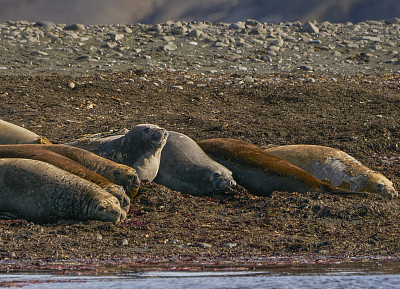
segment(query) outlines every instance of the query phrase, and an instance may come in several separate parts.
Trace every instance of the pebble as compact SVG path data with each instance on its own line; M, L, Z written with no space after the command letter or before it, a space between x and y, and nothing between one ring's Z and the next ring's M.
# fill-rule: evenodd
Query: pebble
M64 30L68 30L81 31L86 30L86 29L85 25L76 23L75 24L67 25L64 29Z
M163 50L168 51L173 51L177 49L178 48L177 45L176 45L173 43L169 43L163 46Z
M195 243L191 246L195 247L206 248L204 249L212 248L212 245L207 243L197 242L199 243Z
M292 72L295 67L301 70L328 74L387 73L398 71L400 34L398 30L400 18L394 18L381 21L365 21L361 23L337 23L309 21L303 24L296 22L269 24L250 19L229 24L197 22L185 23L178 21L167 21L166 23L153 25L141 24L125 26L119 25L85 25L77 23L68 25L59 24L49 21L39 21L33 24L26 21L0 23L0 49L2 58L9 60L0 67L0 74L27 74L48 71L66 74L96 73L104 71L104 66L113 71L127 70L132 68L153 71L183 71L187 73L238 73L245 74L256 71L265 73ZM20 65L20 63L35 63L31 65ZM48 66L53 60L57 65ZM72 65L75 61L79 61L79 65Z
M306 22L303 26L302 31L305 32L317 34L319 33L319 29L311 22Z
M236 243L229 243L222 245L225 247L232 248L237 247L238 244Z
M184 89L183 86L171 86L172 89L183 90Z
M120 243L122 244L120 245L127 246L129 243L127 239L122 239Z

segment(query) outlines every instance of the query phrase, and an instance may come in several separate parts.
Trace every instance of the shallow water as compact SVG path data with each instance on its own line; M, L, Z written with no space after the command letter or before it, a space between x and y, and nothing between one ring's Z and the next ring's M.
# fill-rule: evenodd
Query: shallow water
M139 272L131 270L117 271L108 274L98 275L61 275L58 271L43 273L16 273L0 274L0 287L40 288L46 289L55 287L59 289L84 287L85 289L98 288L161 288L278 288L349 288L400 288L400 264L381 265L377 266L373 264L368 266L364 264L357 267L353 265L346 267L325 266L303 267L299 266L283 268L274 268L252 271L208 271L190 272L156 271Z

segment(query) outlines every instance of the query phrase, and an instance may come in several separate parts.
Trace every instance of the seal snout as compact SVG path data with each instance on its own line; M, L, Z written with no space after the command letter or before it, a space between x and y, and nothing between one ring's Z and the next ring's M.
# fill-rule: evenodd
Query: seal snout
M126 213L125 211L121 209L119 201L114 197L111 198L106 200L104 200L97 205L95 211L96 219L117 224L121 222L126 219Z
M236 186L236 182L230 177L221 175L220 173L215 173L212 175L213 181L213 189L216 190L222 190L232 186Z

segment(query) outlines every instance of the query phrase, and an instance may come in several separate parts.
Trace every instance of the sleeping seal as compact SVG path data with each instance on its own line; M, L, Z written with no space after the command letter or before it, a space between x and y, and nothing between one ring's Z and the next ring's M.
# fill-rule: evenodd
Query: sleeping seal
M7 144L26 144L30 143L35 144L51 144L47 139L36 134L24 128L14 124L5 121L0 119L0 145Z
M132 198L137 194L140 186L140 182L139 177L135 169L126 165L120 164L83 149L75 147L59 144L54 145L40 145L40 147L53 152L64 156L82 165L106 178L110 181L123 187L126 191L129 197Z
M285 145L264 149L269 153L284 159L297 166L307 171L320 180L328 181L334 186L349 189L353 191L376 193L386 197L398 197L398 193L394 188L392 182L381 174L366 167L357 160L343 151L330 147L314 145Z
M216 190L221 190L236 184L232 176L232 172L206 155L202 149L191 139L187 136L177 132L169 131L169 136L161 154L161 160L158 173L154 181L171 189L185 193L196 195L202 195L209 194Z
M49 163L78 176L94 183L98 185L118 199L123 210L128 212L130 204L130 199L126 194L122 187L111 182L106 178L98 174L77 162L64 156L45 149L44 145L22 144L20 145L0 145L0 158L16 158L33 159Z
M210 156L215 160L225 166L232 171L234 179L251 193L270 196L273 191L304 192L312 191L346 195L358 193L341 190L319 180L307 172L280 158L265 152L257 146L240 140L224 138L218 138L216 139L211 139L198 142L199 146Z
M95 184L47 163L35 160L27 159L10 159L0 159L0 218L7 219L23 218L29 221L44 222L56 222L60 220L95 220L118 223L126 218L126 214L121 208L118 200L113 196Z
M137 171L140 180L152 181L156 177L160 163L161 151L165 144L169 133L164 129L152 124L141 124L134 127L124 135L118 135L105 138L89 139L85 139L72 142L67 144L88 150L98 155L126 165L132 167Z

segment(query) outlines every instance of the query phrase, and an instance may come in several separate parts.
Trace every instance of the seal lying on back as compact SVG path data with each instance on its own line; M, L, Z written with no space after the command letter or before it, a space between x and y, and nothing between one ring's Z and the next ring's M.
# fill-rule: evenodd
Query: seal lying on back
M128 211L130 204L130 200L122 187L110 182L108 179L98 174L77 162L64 156L45 149L44 146L27 144L23 145L0 145L0 158L18 158L33 159L49 163L78 176L94 183L98 185L118 199L123 210Z
M154 181L167 187L174 190L195 195L203 195L208 194L216 190L221 190L236 184L232 176L232 172L206 155L202 149L191 139L187 136L177 132L169 131L169 136L161 154L161 159L159 171Z
M150 124L141 124L134 127L124 135L120 135L103 138L84 140L67 143L70 145L85 149L116 162L124 164L134 168L138 173L140 180L152 181L156 176L159 168L161 153L161 151L167 141L168 133L166 130L156 125Z
M126 165L120 164L108 159L104 158L86 150L75 147L59 144L55 145L41 145L40 147L53 152L64 156L78 163L99 174L116 184L123 186L130 198L133 198L138 192L140 185L140 179L135 169Z
M199 146L211 157L231 170L236 181L250 192L259 195L265 195L270 196L273 191L304 192L325 192L335 194L344 194L342 195L357 194L353 192L341 190L319 180L307 172L280 158L265 152L257 146L240 140L224 138L218 138L216 139L211 139L198 142Z
M97 220L118 223L126 218L126 214L121 208L118 200L112 195L93 183L63 170L50 164L36 160L26 159L0 159L0 218L7 219L23 218L29 221L48 222L55 222L61 220Z
M334 186L342 188L346 188L355 191L376 193L388 197L398 197L398 193L394 188L392 183L385 177L381 174L366 167L354 158L342 151L334 148L324 146L312 145L285 145L264 149L269 153L284 159L297 166L307 171L320 180L328 181Z
M30 143L35 144L51 144L47 139L36 134L26 129L11 123L5 121L0 119L0 145L7 144L26 144Z

